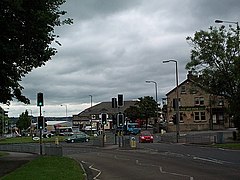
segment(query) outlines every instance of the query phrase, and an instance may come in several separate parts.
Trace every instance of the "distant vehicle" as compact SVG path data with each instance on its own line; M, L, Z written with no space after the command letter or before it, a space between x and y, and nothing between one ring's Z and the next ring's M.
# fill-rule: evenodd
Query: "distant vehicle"
M148 131L142 131L140 134L139 139L139 143L143 143L146 142L153 143L153 139L154 139L152 134Z
M123 126L123 130L124 134L135 134L135 135L140 133L141 129L139 127L138 123L130 123L128 122L127 124Z
M75 134L65 139L65 142L69 143L84 142L88 142L90 138L90 136L85 133L82 132L78 134Z
M70 136L74 134L73 131L72 127L57 127L56 129L56 133L60 135L61 136Z

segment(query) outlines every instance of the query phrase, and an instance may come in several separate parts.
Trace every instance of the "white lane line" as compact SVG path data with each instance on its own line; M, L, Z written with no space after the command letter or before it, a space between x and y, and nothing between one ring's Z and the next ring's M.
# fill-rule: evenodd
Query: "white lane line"
M93 170L98 172L98 174L92 179L96 180L100 180L98 178L101 174L101 170L97 169L92 166L95 164L93 164L90 166L88 167Z
M170 172L164 171L162 167L157 165L147 164L140 163L139 160L136 160L136 164L142 166L147 166L158 167L161 173L164 174L169 174L175 176L179 176L189 178L189 180L194 180L194 177L193 177L189 175L182 174Z
M95 164L93 164L88 167L88 168L92 170L96 171L99 173L94 177L92 178L95 180L101 180L97 178L101 175L101 170L97 169L92 166ZM81 161L82 163L86 164L89 162Z
M218 164L223 164L223 162L219 160L215 159L209 159L198 157L193 157L193 159L198 160L210 162Z

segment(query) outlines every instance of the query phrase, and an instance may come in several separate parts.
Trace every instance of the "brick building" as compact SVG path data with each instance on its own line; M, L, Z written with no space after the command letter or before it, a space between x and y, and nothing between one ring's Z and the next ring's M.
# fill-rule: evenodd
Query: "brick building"
M179 103L180 121L179 126L181 131L207 130L213 130L224 129L232 126L232 124L226 110L228 105L226 101L222 96L217 96L210 94L206 93L200 86L194 84L194 79L197 76L193 76L192 72L188 72L187 79L180 84L178 89L179 93ZM176 131L176 126L173 122L172 116L177 112L174 106L174 102L176 99L176 95L177 89L176 87L166 94L167 98L167 108L166 119L168 123L168 132Z

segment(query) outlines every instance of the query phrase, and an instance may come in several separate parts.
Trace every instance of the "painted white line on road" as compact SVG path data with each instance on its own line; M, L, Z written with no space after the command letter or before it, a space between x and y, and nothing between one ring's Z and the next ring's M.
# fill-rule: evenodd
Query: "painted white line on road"
M93 164L88 167L88 168L92 170L96 171L99 173L94 177L92 178L95 180L101 180L97 178L101 175L101 170L97 169L92 166L95 164ZM81 161L81 162L85 164L89 164L89 162Z
M215 159L209 159L198 157L193 157L193 159L198 160L210 162L219 164L223 164L223 162L219 160Z
M101 174L101 170L97 169L92 166L95 164L93 164L90 166L88 167L93 170L98 172L98 174L92 179L96 180L100 180L98 179L97 179Z
M179 176L189 178L189 180L194 180L194 177L193 177L189 175L182 174L170 172L164 171L162 167L158 165L146 164L140 163L139 160L136 160L136 164L142 166L147 166L158 167L161 173L163 174L167 174L175 176Z

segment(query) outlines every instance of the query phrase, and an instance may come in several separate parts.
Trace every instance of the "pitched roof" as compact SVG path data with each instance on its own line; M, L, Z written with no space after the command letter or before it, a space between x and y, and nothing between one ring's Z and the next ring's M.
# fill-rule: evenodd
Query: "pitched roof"
M102 102L91 107L86 109L78 114L78 116L87 116L95 114L107 113L111 114L121 111L119 112L124 112L125 110L126 109L130 107L130 106L134 106L135 105L137 101L124 101L124 106L122 107L116 108L112 108L112 102Z

